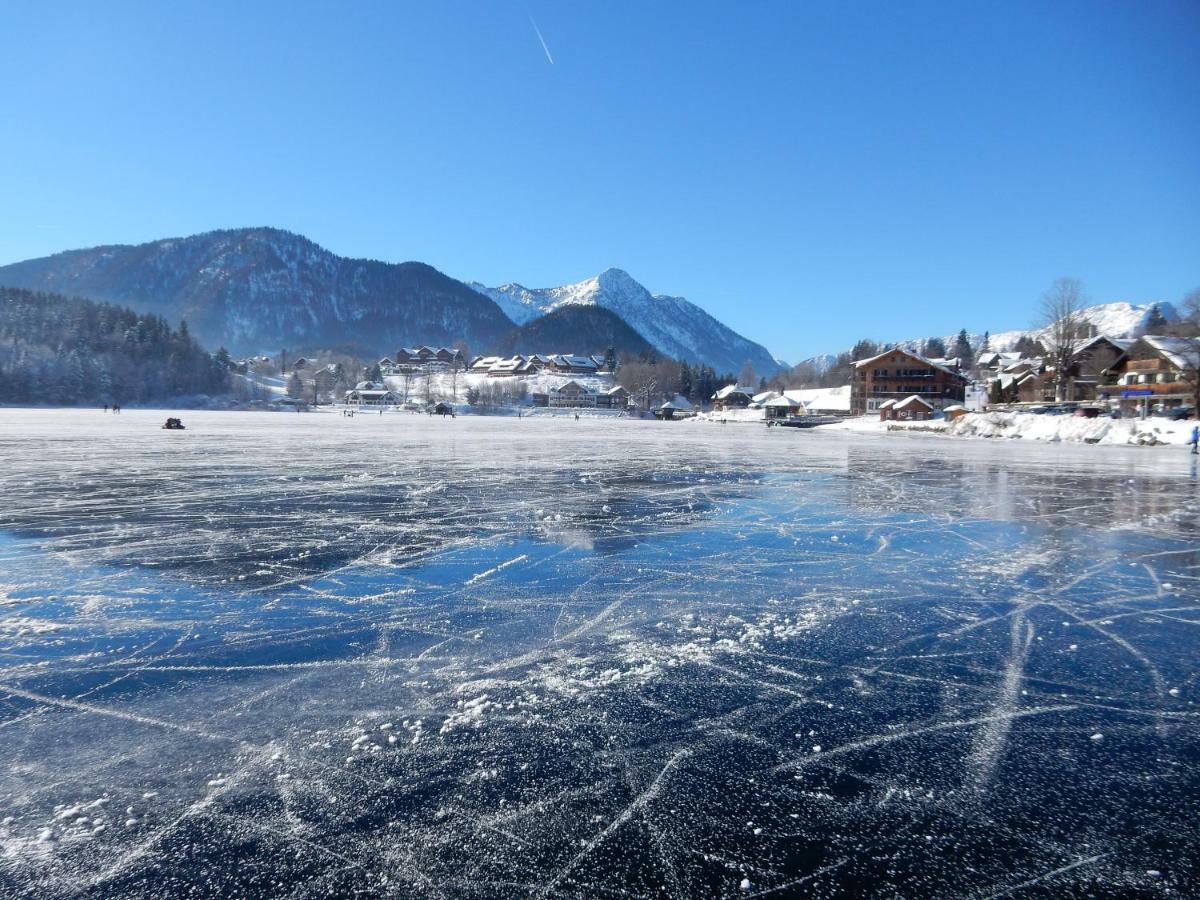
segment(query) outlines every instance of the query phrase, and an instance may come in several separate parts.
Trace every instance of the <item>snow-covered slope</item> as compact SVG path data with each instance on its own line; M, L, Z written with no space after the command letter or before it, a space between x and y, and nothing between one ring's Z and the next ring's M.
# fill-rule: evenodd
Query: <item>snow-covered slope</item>
M1146 322L1155 306L1168 322L1176 321L1178 316L1170 302L1134 304L1121 301L1092 306L1081 310L1081 318L1095 327L1098 333L1111 338L1128 338L1140 336L1145 330ZM1015 330L990 334L988 340L991 349L1000 352L1010 351L1023 336L1038 340L1043 339L1049 334L1049 327L1021 330ZM924 339L910 339L899 343L905 348L919 350L924 343ZM974 333L969 335L972 347L977 350L983 342L983 333ZM948 352L952 352L956 334L942 336Z
M1097 329L1097 333L1113 338L1128 338L1140 336L1146 330L1146 322L1155 306L1168 322L1176 321L1178 316L1170 302L1135 304L1124 302L1114 302L1089 307L1082 311L1082 317ZM1048 328L1024 331L1019 330L990 335L990 343L992 349L1002 352L1011 349L1023 335L1038 339L1045 337L1048 333ZM973 340L973 347L978 345Z
M569 305L598 305L613 311L664 354L688 361L706 363L721 372L738 372L748 359L760 375L771 375L782 366L763 346L741 336L686 299L664 295L654 295L623 270L610 268L596 276L574 284L542 289L530 289L518 284L507 284L493 288L476 283L470 285L496 302L513 321L522 325L537 317Z

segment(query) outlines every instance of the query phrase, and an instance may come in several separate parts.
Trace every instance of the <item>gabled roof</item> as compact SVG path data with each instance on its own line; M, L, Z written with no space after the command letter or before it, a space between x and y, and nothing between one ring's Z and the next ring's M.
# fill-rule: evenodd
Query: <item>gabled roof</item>
M884 357L894 353L900 353L928 366L938 369L953 376L967 380L963 374L913 352L899 348L889 348L870 358L853 362L856 368L865 366L876 362Z
M508 359L499 359L490 366L488 372L507 372L517 370L524 362L523 357L516 356Z
M735 393L744 395L749 399L752 395L753 388L748 388L735 385L726 385L715 392L713 396L716 399L725 399Z
M1190 339L1172 336L1159 336L1145 335L1141 339L1177 369L1184 370L1200 366L1200 338Z
M1127 349L1128 343L1124 346L1116 340L1101 334L1098 334L1093 337L1085 341L1075 350L1075 355L1079 355L1095 345L1102 342L1110 344L1120 351Z
M561 355L554 357L556 364L561 365L578 368L596 368L597 364L589 357L572 355Z
M915 402L920 404L931 410L933 409L933 405L918 395L913 394L902 400L896 401L895 405L897 409L908 406Z

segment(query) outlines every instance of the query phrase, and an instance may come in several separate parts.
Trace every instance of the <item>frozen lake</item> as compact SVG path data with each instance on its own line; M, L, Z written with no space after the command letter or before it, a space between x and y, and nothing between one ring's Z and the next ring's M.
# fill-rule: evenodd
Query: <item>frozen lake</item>
M1194 461L1183 449L1026 445L899 434L870 436L680 423L224 413L184 413L187 432L159 431L164 412L0 411L0 897L683 896L1193 896L1200 879L1200 683L1200 498Z

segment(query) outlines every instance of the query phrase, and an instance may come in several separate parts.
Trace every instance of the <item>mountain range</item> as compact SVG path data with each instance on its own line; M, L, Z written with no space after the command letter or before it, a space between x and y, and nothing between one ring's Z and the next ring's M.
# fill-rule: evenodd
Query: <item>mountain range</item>
M765 348L739 335L694 304L681 297L654 295L623 270L610 268L596 276L574 284L542 289L530 289L518 284L506 284L493 289L473 282L472 287L493 299L513 321L523 324L541 316L571 307L597 306L610 310L626 322L662 353L680 359L705 362L720 372L738 372L748 360L758 374L770 376L782 366Z
M461 282L421 262L390 263L341 257L299 235L273 228L247 228L212 232L136 245L111 245L70 251L0 267L0 284L118 303L143 312L159 313L176 324L186 319L192 334L211 349L222 345L237 354L336 346L381 354L412 344L452 345L463 340L474 352L603 352L609 345L630 353L652 348L661 354L708 365L722 372L736 372L749 360L759 374L771 375L782 367L765 348L741 336L684 298L653 295L621 269L609 269L594 278L558 288L531 290L513 284L495 288Z

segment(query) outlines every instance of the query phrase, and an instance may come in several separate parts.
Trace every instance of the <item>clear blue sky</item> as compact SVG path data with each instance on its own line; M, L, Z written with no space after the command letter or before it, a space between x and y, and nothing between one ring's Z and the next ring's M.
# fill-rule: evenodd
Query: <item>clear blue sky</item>
M429 262L457 278L540 287L578 280L609 266L624 267L653 291L683 295L789 360L845 347L858 337L895 338L1030 325L1040 291L1060 274L1083 278L1093 300L1174 300L1200 284L1200 2L701 3L398 2L374 4L0 1L0 263L101 243L130 243L224 227L269 224L301 232L342 255ZM551 63L530 21L544 34Z

